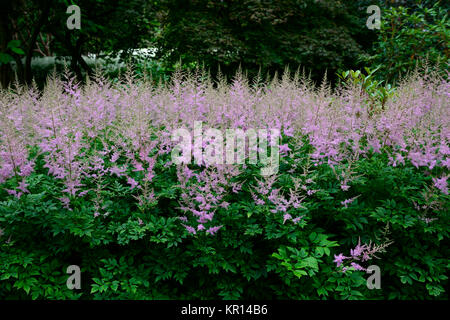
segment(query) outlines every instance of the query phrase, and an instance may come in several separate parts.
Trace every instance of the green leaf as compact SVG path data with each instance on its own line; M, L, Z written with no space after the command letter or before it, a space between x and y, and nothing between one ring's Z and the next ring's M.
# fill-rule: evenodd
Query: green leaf
M21 41L19 40L12 40L8 42L7 47L8 48L10 49L19 47L21 45Z
M307 275L307 272L304 270L294 270L293 273L296 277L300 278L304 275Z
M9 63L9 62L14 60L12 56L6 53L4 53L0 52L0 64L5 64Z
M20 48L14 47L10 49L12 50L12 51L18 54L23 55L26 53Z

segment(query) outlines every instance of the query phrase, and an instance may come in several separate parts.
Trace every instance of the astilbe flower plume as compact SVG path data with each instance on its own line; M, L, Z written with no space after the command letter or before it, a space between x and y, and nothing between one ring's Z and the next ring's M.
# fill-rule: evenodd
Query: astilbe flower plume
M361 240L362 239L358 238L358 242L354 249L350 249L350 256L346 256L341 253L337 255L334 255L334 259L333 262L335 262L337 267L342 267L340 271L345 272L351 267L358 271L366 271L366 268L361 265L362 262L366 262L374 258L379 259L381 258L376 255L380 253L386 252L386 248L394 242L388 238L389 228L387 224L382 234L383 239L380 244L375 244L370 241L369 243L361 244Z
M11 194L19 197L28 192L26 177L33 172L36 163L29 149L36 148L35 158L41 156L48 174L61 182L61 204L69 210L72 199L100 193L102 181L107 176L128 186L140 207L144 208L144 202L153 203L158 197L154 187L155 170L165 170L174 165L167 158L175 144L171 139L172 130L183 128L193 130L194 122L201 121L207 127L223 130L272 128L280 131L280 160L284 161L297 156L299 147L306 141L311 145L311 153L301 156L308 158L313 166L329 166L335 174L337 183L343 193L351 192L352 181L357 178L354 165L357 161L374 153L386 153L392 166L414 165L418 170L431 170L437 167L448 170L450 150L448 146L450 137L448 100L449 82L439 78L425 80L417 76L399 84L393 97L387 100L383 108L375 112L366 106L359 88L350 86L333 90L326 86L315 88L305 79L287 74L266 84L251 86L241 74L229 85L225 82L213 83L207 76L195 77L176 72L169 84L155 86L149 81L135 82L131 79L114 84L99 76L80 86L68 75L64 81L52 77L41 94L32 88L0 92L0 185L15 178L15 190L9 189ZM218 215L226 209L234 195L243 192L243 181L238 178L246 164L204 165L178 165L177 176L180 193L178 217L188 233L214 235L227 227L220 224ZM246 182L252 186L250 192L255 204L269 206L272 214L277 215L282 223L297 223L304 218L299 213L304 197L314 197L318 190L311 181L296 182L295 187L285 190L277 185L276 177L265 178L257 176ZM447 174L432 177L435 189L447 195ZM370 255L374 248L362 246L354 249L352 259L363 258L365 253ZM96 196L93 203L97 217L102 208L101 198ZM300 169L295 161L290 170L293 178ZM338 255L335 262L340 263L346 260L345 256ZM354 198L343 201L342 206L348 206Z

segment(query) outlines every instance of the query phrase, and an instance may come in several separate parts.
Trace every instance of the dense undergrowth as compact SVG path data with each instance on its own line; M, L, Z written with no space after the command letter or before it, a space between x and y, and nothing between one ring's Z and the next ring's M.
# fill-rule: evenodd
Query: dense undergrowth
M436 76L414 75L400 84L380 101L356 82L333 90L324 85L315 88L303 77L286 75L268 82L256 82L250 85L239 75L230 86L225 82L213 83L205 76L175 74L171 85L154 86L151 81L135 81L130 78L114 85L98 76L81 87L68 77L65 81L51 78L43 92L21 87L0 93L0 299L342 299L448 299L448 274L450 250L448 246L449 200L447 181L450 163L449 82ZM280 163L276 175L262 177L259 164L210 165L202 164L177 165L171 162L172 132L181 127L192 130L195 121L201 121L204 128L228 129L275 128L280 130ZM82 272L81 290L69 290L66 286L68 265L79 265ZM381 289L368 289L366 267L377 264L381 271Z

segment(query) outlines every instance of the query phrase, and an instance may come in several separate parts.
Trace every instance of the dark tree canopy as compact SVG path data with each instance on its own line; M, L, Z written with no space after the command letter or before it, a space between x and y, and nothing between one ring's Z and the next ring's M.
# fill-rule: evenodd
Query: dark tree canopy
M291 69L303 68L316 80L320 80L327 71L328 78L334 79L337 70L357 69L380 62L383 58L379 53L386 48L396 51L395 46L388 46L386 33L398 31L397 24L392 24L391 31L386 25L380 30L369 30L366 26L368 6L375 4L382 8L382 16L388 16L387 8L403 6L408 8L406 15L421 15L424 8L432 8L434 4L445 9L444 2L437 0L356 0L352 1L322 0L133 0L126 1L115 0L18 0L14 1L3 1L0 26L0 81L5 86L13 80L15 70L19 83L30 83L36 72L32 70L31 61L33 57L45 56L70 57L70 69L81 81L85 74L91 74L92 70L83 57L90 53L105 57L114 57L120 53L121 62L130 58L132 49L141 48L155 48L157 52L157 63L162 72L168 74L177 66L189 69L204 65L214 76L219 70L230 78L240 67L251 75L268 72L283 71L287 65ZM69 16L66 12L68 6L76 3L81 9L81 30L69 30L65 24ZM426 46L409 46L406 37L401 50L416 57L424 57ZM448 42L447 27L444 23L440 28L438 38ZM440 43L434 56L443 56L446 44ZM427 25L432 27L442 20L440 16L429 21ZM416 24L413 28L418 32L414 37L420 40L421 27ZM415 61L410 61L404 64L411 68Z
M3 6L7 9L2 12L2 20L0 32L0 51L15 61L20 82L31 83L31 57L40 55L71 56L71 68L81 79L81 71L92 72L82 57L83 54L92 53L114 54L120 51L123 58L132 49L143 45L152 39L154 33L150 32L155 25L155 12L152 1L138 0L121 1L117 0L80 0L75 2L81 9L81 29L68 30L66 23L69 16L66 12L68 6L73 2L64 0L40 0L34 1L20 0ZM20 47L21 51L10 51L7 47L11 40ZM25 61L20 60L25 56Z
M366 8L359 8L357 3L329 0L320 1L308 0L290 0L270 1L258 0L224 1L199 0L195 1L181 0L166 0L162 2L165 14L162 21L162 33L159 39L160 55L171 62L175 62L180 59L185 63L204 62L214 70L220 64L221 69L234 70L241 64L249 71L257 71L260 67L267 70L282 70L287 64L292 68L303 66L312 71L314 77L321 77L327 68L331 74L338 69L353 66L367 44L367 39L374 36L365 28Z

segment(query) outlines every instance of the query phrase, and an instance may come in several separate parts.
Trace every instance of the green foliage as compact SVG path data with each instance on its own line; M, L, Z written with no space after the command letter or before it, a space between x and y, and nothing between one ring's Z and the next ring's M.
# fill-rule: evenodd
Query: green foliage
M231 76L240 65L251 75L256 75L260 67L264 71L282 71L287 64L292 68L305 67L315 80L321 80L326 69L333 76L335 71L353 66L358 56L363 53L363 47L371 44L360 44L373 37L365 27L365 8L359 7L357 2L303 0L263 1L250 0L242 1L205 1L166 0L161 2L163 9L161 32L158 39L159 56L172 65L181 60L185 67L197 63L206 65L215 75L220 65L222 73Z
M413 11L409 8L401 7L392 7L383 10L381 18L381 29L377 31L378 37L373 49L374 54L366 59L366 63L379 69L378 74L379 78L389 82L395 81L418 66L428 66L440 71L445 75L445 71L449 71L449 25L447 8L438 0L433 7L420 6Z
M134 207L133 191L117 180L107 176L100 184L104 214L94 217L94 192L72 201L72 210L65 209L58 199L61 194L61 182L48 176L40 161L35 172L26 179L31 194L24 194L18 199L0 190L0 225L2 232L0 239L0 299L250 299L447 299L448 275L450 250L447 245L449 225L448 204L449 196L426 189L432 180L413 166L391 167L385 155L374 154L355 163L356 175L364 172L364 177L354 179L348 197L360 196L346 207L342 206L342 194L335 176L328 166L320 165L304 176L300 168L307 166L307 159L287 158L280 168L279 187L284 191L292 186L290 170L297 164L294 174L303 179L311 178L315 181L311 187L321 190L304 200L302 208L290 209L291 214L306 216L299 224L283 223L282 217L272 213L267 206L255 206L249 192L260 169L251 165L245 174L244 195L228 199L230 206L216 214L223 229L214 236L203 234L191 235L181 226L174 209L179 192L174 172L158 166L154 182L156 200L147 206ZM360 237L364 243L381 241L387 225L393 242L379 260L371 262L381 267L382 290L369 290L366 286L367 274L351 269L344 273L333 264L333 256L354 247ZM82 272L82 289L67 290L65 269L72 264L80 265ZM17 182L12 178L2 186L11 189ZM298 154L304 154L309 145L304 145ZM435 217L433 221L425 222L423 217ZM295 142L291 139L289 145L293 149ZM426 209L416 210L414 204Z
M365 93L368 98L368 103L370 108L375 111L381 109L383 109L387 100L393 96L395 92L395 88L388 84L382 86L383 81L375 80L375 72L380 68L379 66L377 69L371 70L367 67L364 68L367 74L367 75L364 75L361 71L357 70L356 71L352 70L344 71L337 74L340 80L349 85L356 86L360 88L360 94Z
M14 58L9 54L14 53L20 55L24 55L25 53L21 47L21 41L19 40L12 40L10 41L9 41L6 48L8 50L5 52L0 52L0 65L9 63L10 62L14 60Z

